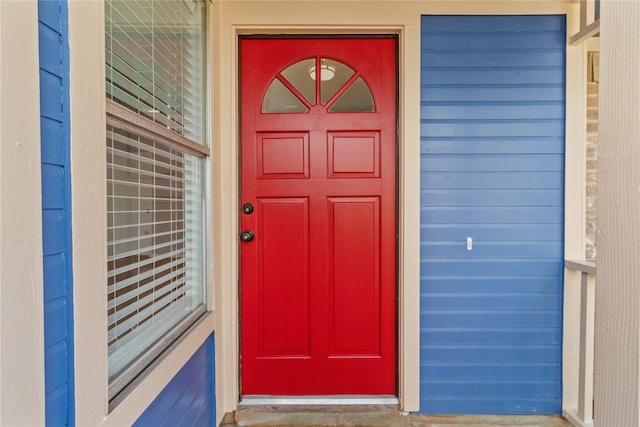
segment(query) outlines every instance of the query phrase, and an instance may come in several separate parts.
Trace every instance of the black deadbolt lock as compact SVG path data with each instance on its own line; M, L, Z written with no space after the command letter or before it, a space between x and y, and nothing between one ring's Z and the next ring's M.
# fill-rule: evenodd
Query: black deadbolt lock
M250 203L246 203L242 206L242 210L244 214L251 214L254 210L254 206Z
M240 239L245 243L250 242L253 240L254 240L255 236L254 232L251 230L246 230L240 235Z

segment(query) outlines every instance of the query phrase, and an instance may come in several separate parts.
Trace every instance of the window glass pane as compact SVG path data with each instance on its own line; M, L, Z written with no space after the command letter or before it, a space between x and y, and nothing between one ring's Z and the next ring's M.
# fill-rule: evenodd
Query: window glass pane
M268 89L263 101L262 110L263 113L294 113L307 112L308 110L306 106L278 79L274 79Z
M191 0L107 0L105 6L106 42L106 89L108 98L198 143L206 144L204 124L205 92L204 59L204 2Z
M360 76L340 97L329 109L329 112L375 112L375 107L374 102L370 91L367 85Z
M320 58L320 73L317 69L316 59L306 59L298 62L286 68L281 74L311 105L316 105L316 76L320 76L321 103L325 105L354 75L355 71L344 63L326 58ZM308 112L308 109L302 101L277 78L274 78L267 91L262 106L262 113L293 113ZM328 112L369 112L376 111L372 95L362 77L358 77L333 105L329 108Z
M206 144L205 27L205 2L201 0L107 0L105 4L106 58L106 90L108 99L136 113L132 115L117 113L127 126L107 125L107 151L108 265L107 292L109 397L113 398L205 311L205 209L204 200L206 155L189 155L183 148L182 136L198 144ZM145 136L158 124L174 132L160 142Z
M128 131L107 127L107 140L108 256L108 331L109 377L112 381L178 323L204 305L203 284L204 225L203 178L204 160Z
M308 59L306 60L300 61L286 68L281 74L294 87L313 105L316 103L316 88L315 81L310 78L310 70L315 64L315 59Z
M328 59L321 59L322 74L323 78L321 81L321 97L323 105L327 103L330 99L349 79L354 74L354 70L342 63Z

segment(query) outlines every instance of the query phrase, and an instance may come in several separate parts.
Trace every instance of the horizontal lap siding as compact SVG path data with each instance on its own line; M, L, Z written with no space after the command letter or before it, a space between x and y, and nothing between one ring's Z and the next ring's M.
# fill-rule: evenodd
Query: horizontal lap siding
M214 342L214 335L212 334L156 398L135 423L136 427L151 426L155 427L194 426L214 426L216 421L215 402L215 376L214 363L215 359Z
M52 426L74 425L73 369L71 226L69 107L69 78L67 8L66 1L40 0L38 4L39 30L40 91L43 233L44 318L45 358L45 410L46 424Z
M422 22L421 142L421 413L472 413L555 414L561 411L561 347L563 266L565 75L565 18L561 16L424 16ZM466 250L466 237L473 238L473 250Z

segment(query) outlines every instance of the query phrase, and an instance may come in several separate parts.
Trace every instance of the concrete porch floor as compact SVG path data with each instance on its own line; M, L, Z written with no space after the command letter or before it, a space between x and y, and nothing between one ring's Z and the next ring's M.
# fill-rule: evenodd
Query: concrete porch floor
M571 423L559 416L531 415L444 415L438 416L409 414L398 411L394 405L299 405L267 406L242 406L235 412L226 414L220 427L255 426L345 426L372 427L419 427L462 426L470 427L483 426L543 427L570 427Z

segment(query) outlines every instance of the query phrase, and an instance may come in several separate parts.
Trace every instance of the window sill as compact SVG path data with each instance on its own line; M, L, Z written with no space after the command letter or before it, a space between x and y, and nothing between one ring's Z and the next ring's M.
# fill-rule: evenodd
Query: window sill
M111 426L132 425L144 411L167 385L211 334L214 330L214 312L207 312L175 346L132 391L105 417L102 426Z

